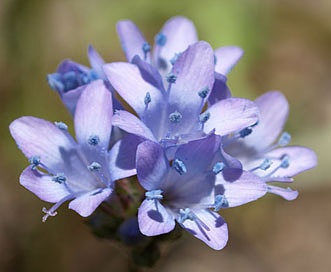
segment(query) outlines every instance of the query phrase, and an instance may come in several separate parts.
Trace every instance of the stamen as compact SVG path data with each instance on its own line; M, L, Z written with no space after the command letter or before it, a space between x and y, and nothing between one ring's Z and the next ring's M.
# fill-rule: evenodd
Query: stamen
M34 170L37 168L40 163L40 156L32 156L29 160L30 166L31 164L31 169Z
M251 127L248 127L244 129L239 132L240 137L243 138L251 134L253 130L252 129Z
M206 111L204 112L201 114L200 113L199 119L200 123L204 124L204 123L208 121L210 117L210 113Z
M169 118L170 122L176 124L180 122L182 118L182 116L180 112L176 111L174 112L169 114Z
M171 84L176 82L177 76L174 74L170 72L167 76L166 74L166 78L167 82L171 83Z
M165 35L162 33L158 33L155 37L155 41L157 45L162 46L164 46L166 43L167 39L166 35Z
M270 167L272 163L269 159L266 158L261 164L259 167L259 169L264 170L264 171L270 168Z
M222 208L226 208L230 206L229 205L228 201L224 195L216 195L215 198L214 211L217 212Z
M146 92L145 98L144 99L144 103L147 108L148 105L151 101L151 96L149 92Z
M161 190L150 190L152 191L147 191L145 194L146 199L149 200L162 200L163 198L163 194L162 196L163 191Z
M68 127L65 123L61 122L54 122L55 125L60 129L64 131L67 131L68 129Z
M198 94L202 99L206 98L209 92L210 91L208 87L205 87L205 88L199 91Z
M285 132L284 131L280 137L279 142L278 140L278 145L283 147L284 146L288 145L290 143L291 139L291 135L289 133Z
M91 171L97 171L101 169L101 164L97 162L92 162L89 166L88 164L88 169Z
M52 180L60 184L64 183L64 181L65 183L67 179L65 175L63 174L65 173L58 173L54 176L53 176Z
M151 51L151 46L146 42L144 42L142 46L142 49L144 53L144 60L148 59L147 58L147 54Z
M95 146L99 144L100 140L100 138L96 135L92 135L94 136L90 136L88 140L88 144L93 145L91 146Z
M178 59L181 55L183 53L175 53L175 54L170 60L170 62L173 66L175 64Z
M225 164L222 162L216 162L215 165L214 165L212 170L215 175L216 175L222 171L225 167Z
M173 162L173 166L176 171L181 175L185 174L186 172L187 174L187 169L185 165L181 160L177 159L176 158Z
M196 217L192 211L188 208L184 208L186 209L181 209L179 210L179 214L178 223L182 224L183 223L187 220L189 220L193 221L197 218Z
M290 163L289 162L289 156L287 155L283 155L281 159L282 159L280 166L282 168L288 168Z

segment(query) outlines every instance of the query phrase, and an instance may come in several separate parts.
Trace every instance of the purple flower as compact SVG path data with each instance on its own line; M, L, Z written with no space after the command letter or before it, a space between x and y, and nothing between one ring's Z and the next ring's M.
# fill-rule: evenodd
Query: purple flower
M127 59L130 63L137 55L141 59L153 64L163 75L168 74L180 55L191 45L197 42L198 38L194 24L188 19L184 17L178 16L168 20L158 34L155 36L153 49L148 43L139 29L133 22L128 20L120 21L117 24L117 31L124 51ZM225 46L215 50L214 54L215 56L214 61L216 62L215 71L221 74L226 75L239 60L243 54L242 49L234 46Z
M85 66L75 62L69 59L62 61L58 67L56 72L48 75L47 78L49 84L51 88L58 92L63 102L70 112L74 114L76 105L79 98L83 90L92 82L96 80L101 79L106 80L103 70L104 61L96 50L90 45L88 49L88 56L92 69ZM110 90L112 88L109 84L105 83Z
M113 125L117 126L123 130L137 136L136 145L145 139L159 143L165 148L175 147L186 142L203 137L214 129L217 135L225 135L252 125L258 121L258 110L254 102L245 99L233 98L221 100L209 107L206 111L202 112L214 82L214 57L212 49L208 43L202 41L189 46L187 50L179 56L170 73L164 79L154 67L135 56L134 60L135 64L125 63L112 63L104 66L104 70L112 85L122 97L133 109L139 117L125 111L117 111L113 119ZM135 151L130 147L133 157Z
M97 206L111 195L114 186L109 167L109 156L108 149L112 127L111 122L113 111L111 94L101 80L92 83L83 91L77 104L74 120L77 143L69 133L65 124L61 122L52 123L42 119L26 116L20 118L12 122L10 126L10 131L18 146L29 160L30 164L22 173L20 177L20 183L44 201L55 203L49 210L43 209L46 214L43 218L43 222L50 216L54 216L58 207L66 201L70 201L69 208L74 210L82 216L87 217L95 210Z
M152 236L170 232L174 229L176 221L183 228L214 249L222 249L227 242L228 236L227 225L221 216L217 213L220 209L240 205L256 199L266 194L266 185L256 176L248 172L243 172L239 169L228 168L228 163L220 153L220 137L212 133L203 139L192 141L179 147L171 163L169 161L160 145L151 141L145 141L138 146L137 153L137 173L140 184L146 189L145 198L138 211L138 220L140 231L147 236Z
M240 160L243 165L244 169L249 171L259 176L266 182L276 181L285 183L293 181L292 177L317 165L317 158L314 152L309 148L298 146L286 146L290 143L291 137L287 132L281 133L287 119L289 110L289 106L287 101L283 94L277 91L270 91L256 99L256 104L258 105L260 112L259 122L255 125L242 131L242 137L232 137L224 142L226 152ZM298 192L291 189L268 185L269 192L279 195L288 200L292 200L297 197Z

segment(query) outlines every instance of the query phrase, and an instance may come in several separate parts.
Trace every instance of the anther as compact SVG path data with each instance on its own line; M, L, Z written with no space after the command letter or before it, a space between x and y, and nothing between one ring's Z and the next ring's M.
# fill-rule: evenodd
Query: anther
M155 41L157 45L162 46L164 46L166 43L167 39L166 35L165 35L162 33L158 33L155 37Z
M163 191L161 190L150 190L152 191L147 191L145 194L145 196L147 200L159 200L163 199L163 194L162 196Z
M60 129L66 131L68 130L68 127L65 123L61 122L54 122L55 125Z
M89 166L88 164L88 169L91 171L97 171L101 169L101 164L97 162L92 162Z
M171 83L175 83L176 82L177 76L174 74L170 72L167 76L166 74L166 78L167 82Z
M53 181L58 183L61 184L67 181L65 180L67 179L65 175L63 174L65 173L59 173L54 176L52 178Z
M212 170L215 175L216 175L222 171L225 167L225 164L222 162L216 162L215 165L214 165Z
M206 87L204 88L198 92L198 94L201 98L205 99L203 98L206 98L209 92L210 91L208 87Z
M92 135L94 136L90 136L88 139L88 144L93 145L91 146L95 146L99 144L100 140L100 138L96 135Z
M252 129L251 127L248 127L244 129L239 132L240 137L243 138L251 134L253 130Z
M151 96L149 92L146 92L146 94L144 100L144 104L147 106L151 101Z
M176 158L173 162L173 168L181 175L185 174L186 172L187 174L187 169L185 165L181 160L177 159Z
M264 171L270 168L270 167L272 163L269 159L265 158L267 159L263 159L265 160L260 164L259 169L264 170Z
M223 195L216 195L215 198L214 211L217 212L222 208L226 208L229 207L229 204L225 196Z
M282 168L288 168L290 163L289 162L289 156L285 155L283 157L282 155L281 161L282 159L280 166Z
M40 157L38 156L31 156L33 157L29 158L29 162L31 166L31 169L33 170L37 169L36 168L40 163Z
M291 140L291 135L289 133L285 132L283 132L282 135L281 135L279 140L278 143L279 146L285 146L289 144Z
M180 112L176 111L174 112L169 114L169 119L171 123L178 123L180 122L182 118L182 114Z
M142 49L145 54L146 54L151 51L151 46L148 44L150 43L144 42L142 46Z
M178 59L181 55L183 53L175 53L175 54L170 60L170 62L173 66L175 64Z
M210 113L206 111L207 112L202 112L204 113L200 114L199 119L200 123L204 124L204 123L208 121L210 117Z

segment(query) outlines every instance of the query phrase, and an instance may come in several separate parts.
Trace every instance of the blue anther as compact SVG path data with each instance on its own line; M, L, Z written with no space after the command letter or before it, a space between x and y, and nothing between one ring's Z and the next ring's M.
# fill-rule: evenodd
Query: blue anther
M182 117L181 113L177 111L174 112L169 114L169 119L171 123L179 123L181 121Z
M149 92L147 92L144 99L144 104L147 106L151 101L151 96Z
M175 64L178 59L181 55L183 53L175 53L175 54L170 60L170 62L173 66Z
M101 164L97 162L92 162L89 166L88 164L88 169L91 171L97 171L101 169Z
M182 224L183 223L187 220L192 220L192 221L196 219L195 215L193 213L189 208L184 208L186 209L181 209L179 210L179 214L178 223Z
M243 138L251 134L253 130L252 129L251 127L248 127L244 129L239 132L240 137Z
M166 78L167 82L171 83L175 83L177 78L178 77L174 74L172 73L168 73L170 74L166 75Z
M218 212L220 209L229 207L229 205L228 201L224 195L217 195L215 196L214 211Z
M50 87L54 90L60 92L64 92L65 90L65 86L62 79L62 75L58 73L47 74L47 80Z
M64 173L59 173L54 176L52 178L53 181L58 183L61 184L65 182L66 182L66 175L65 177Z
M158 189L159 190L155 190L147 191L145 194L145 196L147 200L162 200L163 198L163 191Z
M289 162L289 156L285 155L283 157L282 155L281 161L282 159L280 166L282 168L288 168L290 163Z
M164 46L166 43L167 39L166 35L165 35L162 33L158 33L155 37L155 41L157 45L162 46Z
M206 111L207 112L202 112L204 113L200 114L199 119L200 123L204 124L204 123L208 121L210 117L210 113Z
M91 146L95 146L99 144L100 140L100 138L96 135L92 135L94 136L90 136L88 139L88 144L93 145Z
M66 131L68 130L68 127L65 123L61 122L54 122L55 125L60 129Z
M289 144L291 140L291 135L289 133L285 132L283 132L278 142L279 146L285 146Z
M209 92L210 91L208 87L206 87L204 88L198 92L198 94L201 98L205 99L203 98L206 98Z
M33 156L29 158L29 162L31 166L32 171L33 170L37 169L36 168L40 163L40 156Z
M177 159L176 158L173 162L173 168L181 175L185 174L186 172L187 174L187 169L185 165L181 160Z
M93 81L101 78L99 76L98 74L95 70L91 69L89 72L88 76L90 81Z
M260 164L259 169L264 170L264 171L270 168L270 167L272 163L269 159L265 158L267 159L263 159L265 160Z
M142 49L145 54L146 54L151 51L151 46L148 44L150 43L144 42L142 46Z
M215 165L214 165L212 170L215 175L216 175L222 171L225 167L225 164L222 162L216 162Z

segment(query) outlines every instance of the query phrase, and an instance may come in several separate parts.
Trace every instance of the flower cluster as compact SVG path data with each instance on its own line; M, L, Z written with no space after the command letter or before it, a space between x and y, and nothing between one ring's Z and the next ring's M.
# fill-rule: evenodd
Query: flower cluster
M299 192L272 183L289 183L296 174L316 166L317 162L315 153L306 147L289 146L291 135L282 131L288 115L289 107L286 98L278 91L271 91L252 101L242 98L233 97L227 85L227 74L242 56L243 50L234 46L227 46L214 50L206 41L199 41L193 23L184 17L174 17L167 21L156 37L152 48L134 23L126 20L118 22L117 31L128 62L106 63L90 45L88 54L92 69L70 60L62 61L56 72L47 76L51 88L56 90L73 117L76 140L68 133L68 126L61 122L52 123L35 117L22 117L12 122L10 131L18 146L31 163L21 174L20 183L44 201L55 203L48 211L45 207L43 221L56 214L57 207L69 200L69 207L84 217L90 216L102 202L109 208L115 203L122 208L121 222L138 222L139 230L136 235L155 236L171 232L178 225L214 249L220 250L226 245L228 237L227 224L219 213L222 209L238 206L255 200L270 192L289 200L295 199ZM127 224L121 224L120 234L129 228ZM130 194L134 190L139 193Z

